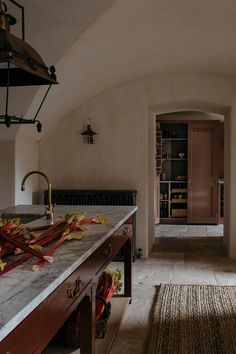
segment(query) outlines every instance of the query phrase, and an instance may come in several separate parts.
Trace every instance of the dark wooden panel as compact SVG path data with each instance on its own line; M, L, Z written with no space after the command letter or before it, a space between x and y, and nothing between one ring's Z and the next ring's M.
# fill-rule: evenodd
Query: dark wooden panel
M73 308L75 308L79 300L84 296L84 292L86 288L92 280L92 270L84 265L83 265L74 272L44 301L43 306L44 317L47 318L46 328L47 326L46 334L52 330L59 329L62 324L65 320L65 313L69 308L71 312ZM73 290L77 294L73 295Z
M211 217L213 212L212 208L213 206L213 191L211 187L203 187L202 186L198 187L192 188L192 197L194 201L192 208L192 215L194 215L194 217L203 217L201 218Z
M7 353L14 354L24 353L25 354L31 354L35 352L40 345L42 336L43 326L44 325L43 321L43 317L42 306L40 306L32 312L26 319L22 321L20 325L14 330L1 342L0 349L0 353L3 354Z
M191 142L191 177L193 178L214 177L214 170L213 149L214 151L213 145L214 141L213 136L214 130L213 132L213 127L208 127L202 126L204 127L192 127Z

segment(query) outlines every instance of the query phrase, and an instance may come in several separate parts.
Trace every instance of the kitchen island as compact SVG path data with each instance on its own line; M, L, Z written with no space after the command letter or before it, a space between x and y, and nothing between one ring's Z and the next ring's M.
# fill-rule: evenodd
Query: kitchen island
M0 277L0 354L8 353L15 354L41 353L69 316L77 306L81 303L81 322L80 331L81 337L80 348L81 354L95 354L95 305L96 285L98 278L104 269L112 260L118 251L123 247L125 256L124 265L124 296L131 298L131 251L132 217L138 207L130 206L65 206L56 206L55 221L60 219L65 213L81 210L87 213L87 217L106 216L111 220L105 224L90 224L86 225L87 230L82 240L68 241L55 251L53 264L47 264L37 272L32 272L32 266L35 262L35 258L32 258L25 263ZM39 215L39 219L32 221L29 225L43 225L50 222L43 217L44 205L21 205L0 211L1 214L10 216Z

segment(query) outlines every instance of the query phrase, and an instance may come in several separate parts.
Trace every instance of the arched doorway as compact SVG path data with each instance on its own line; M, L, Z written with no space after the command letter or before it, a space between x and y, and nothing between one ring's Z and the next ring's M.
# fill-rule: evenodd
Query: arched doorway
M224 139L226 143L224 149L224 175L226 183L226 188L224 208L224 225L225 223L224 241L227 251L228 249L227 230L228 224L227 226L228 219L227 206L228 194L227 184L230 168L229 152L230 148L229 139L228 139L230 127L230 118L229 107L219 105L207 102L177 102L179 103L167 104L161 104L150 107L149 112L149 151L150 155L154 156L156 146L155 145L155 141L156 137L154 133L156 122L156 115L171 114L174 112L194 112L198 115L202 111L208 118L211 114L213 117L217 115L223 117L225 127L224 132ZM149 250L151 249L153 242L154 228L156 213L156 180L155 159L151 158L149 160L149 204L150 208L149 219Z

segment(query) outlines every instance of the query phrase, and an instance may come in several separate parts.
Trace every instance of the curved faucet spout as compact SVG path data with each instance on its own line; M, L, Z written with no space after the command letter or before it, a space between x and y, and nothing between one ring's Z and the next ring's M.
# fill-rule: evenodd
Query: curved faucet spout
M54 207L51 202L51 184L49 179L47 175L40 171L36 171L38 170L34 171L31 171L24 176L21 185L21 190L24 191L25 189L25 182L28 177L33 174L38 174L44 177L47 183L48 189L48 204L46 207L46 212L45 210L46 218L51 220L53 219L54 211Z

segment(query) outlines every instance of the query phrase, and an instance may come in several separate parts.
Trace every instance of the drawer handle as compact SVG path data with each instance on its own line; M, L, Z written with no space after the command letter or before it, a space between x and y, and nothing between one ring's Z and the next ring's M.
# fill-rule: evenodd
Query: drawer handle
M80 292L81 286L81 281L80 277L78 277L75 282L75 287L73 288L68 288L67 291L68 298L72 298L76 297L79 292Z
M106 246L104 249L104 255L106 258L110 258L113 252L112 248L112 244L110 242L107 248Z

